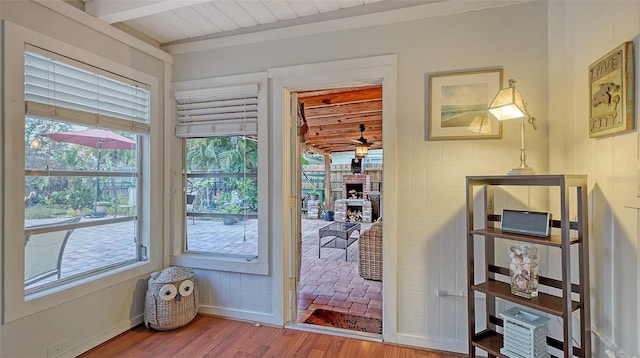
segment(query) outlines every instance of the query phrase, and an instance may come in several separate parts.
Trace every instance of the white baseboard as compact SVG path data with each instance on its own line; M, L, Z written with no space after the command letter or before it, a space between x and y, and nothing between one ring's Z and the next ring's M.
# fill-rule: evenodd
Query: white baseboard
M275 317L271 314L267 314L260 312L233 309L204 305L200 305L198 311L200 313L230 318L249 322L267 324L277 326L283 326L282 322L275 322Z
M98 334L82 342L77 343L73 342L66 343L69 347L61 351L53 350L49 352L48 358L73 358L99 345L136 326L143 323L143 315L141 314L129 320L124 321L107 328ZM256 312L227 309L210 306L200 306L198 311L199 313L208 314L240 320L271 325L282 326L282 324L274 322L273 315Z
M415 336L398 333L396 344L406 345L423 348L458 353L467 354L468 346L466 341L443 339L440 338L436 339L432 339L427 337Z
M104 330L100 333L80 343L54 355L49 355L48 358L73 358L95 347L140 324L143 323L143 315L141 314L136 316L130 320L124 321L114 325Z

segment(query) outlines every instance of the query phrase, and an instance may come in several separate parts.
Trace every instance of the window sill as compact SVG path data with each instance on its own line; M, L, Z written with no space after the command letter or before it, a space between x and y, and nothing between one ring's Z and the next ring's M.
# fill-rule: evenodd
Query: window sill
M171 265L190 267L196 269L219 271L265 275L269 275L268 264L259 258L251 259L239 257L235 257L223 255L202 254L194 253L184 253L171 256Z
M135 263L121 266L113 269L107 270L97 273L93 273L81 278L71 280L48 288L28 290L25 296L25 301L30 301L45 297L66 290L73 290L75 287L89 284L92 282L97 281L114 276L119 278L116 282L122 282L137 276L142 272L148 272L149 262L147 261L140 261Z

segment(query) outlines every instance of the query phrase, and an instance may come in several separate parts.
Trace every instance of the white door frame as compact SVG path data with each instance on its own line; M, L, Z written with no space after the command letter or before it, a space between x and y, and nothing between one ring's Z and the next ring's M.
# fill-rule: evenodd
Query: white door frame
M273 95L272 121L274 134L282 139L282 202L285 206L283 212L299 211L299 198L289 190L295 182L295 169L292 164L291 128L296 126L297 118L290 113L290 96L292 92L375 84L381 84L383 93L383 164L382 211L385 217L382 235L389 240L383 240L383 339L388 342L397 342L397 328L396 269L397 207L397 172L396 159L397 155L396 132L396 80L397 54L276 68L268 70L268 76L272 81L270 90ZM297 251L293 244L295 240L292 236L296 226L293 220L300 217L296 215L282 215L282 225L284 237L280 240L275 240L273 247L277 256L280 248L284 262L281 270L273 270L282 272L282 277L274 276L273 280L282 283L274 285L274 294L283 297L283 306L276 310L282 312L285 325L295 322L296 317L291 317L293 310L297 303L297 291L292 296L291 291L297 290L294 277L290 277L291 270L295 267L292 263Z

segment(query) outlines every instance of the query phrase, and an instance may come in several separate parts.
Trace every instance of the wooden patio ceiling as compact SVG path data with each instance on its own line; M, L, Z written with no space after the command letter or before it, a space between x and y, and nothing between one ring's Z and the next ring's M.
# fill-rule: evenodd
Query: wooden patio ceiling
M308 136L304 150L323 154L328 153L354 151L356 141L361 135L359 127L362 123L366 128L362 134L367 140L370 145L369 149L382 149L382 88L380 84L375 86L342 88L336 89L302 92L298 92L298 100L304 104L305 117L309 129Z

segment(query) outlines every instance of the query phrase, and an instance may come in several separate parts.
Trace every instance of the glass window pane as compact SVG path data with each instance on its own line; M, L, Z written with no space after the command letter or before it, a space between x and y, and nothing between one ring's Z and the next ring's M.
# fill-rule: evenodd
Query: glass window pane
M25 195L24 199L26 244L25 249L25 284L28 289L79 276L138 260L137 228L138 169L138 138L136 134L100 128L91 128L57 121L26 117L25 122ZM38 267L29 267L57 257L59 261L53 260L54 273L33 283L29 281ZM46 250L37 249L48 246ZM63 229L56 225L65 225Z
M228 136L220 137L187 139L187 196L186 221L187 250L210 253L254 257L258 256L258 217L257 137Z
M64 217L26 220L25 267L25 289L31 289L60 280L67 280L125 263L137 261L136 229L134 221L128 221L81 228L58 230L52 229L53 225L60 225L69 223L74 219L82 224L92 220L97 224L105 218L92 219L76 216L74 217ZM45 230L49 228L54 231L30 233L35 230Z

